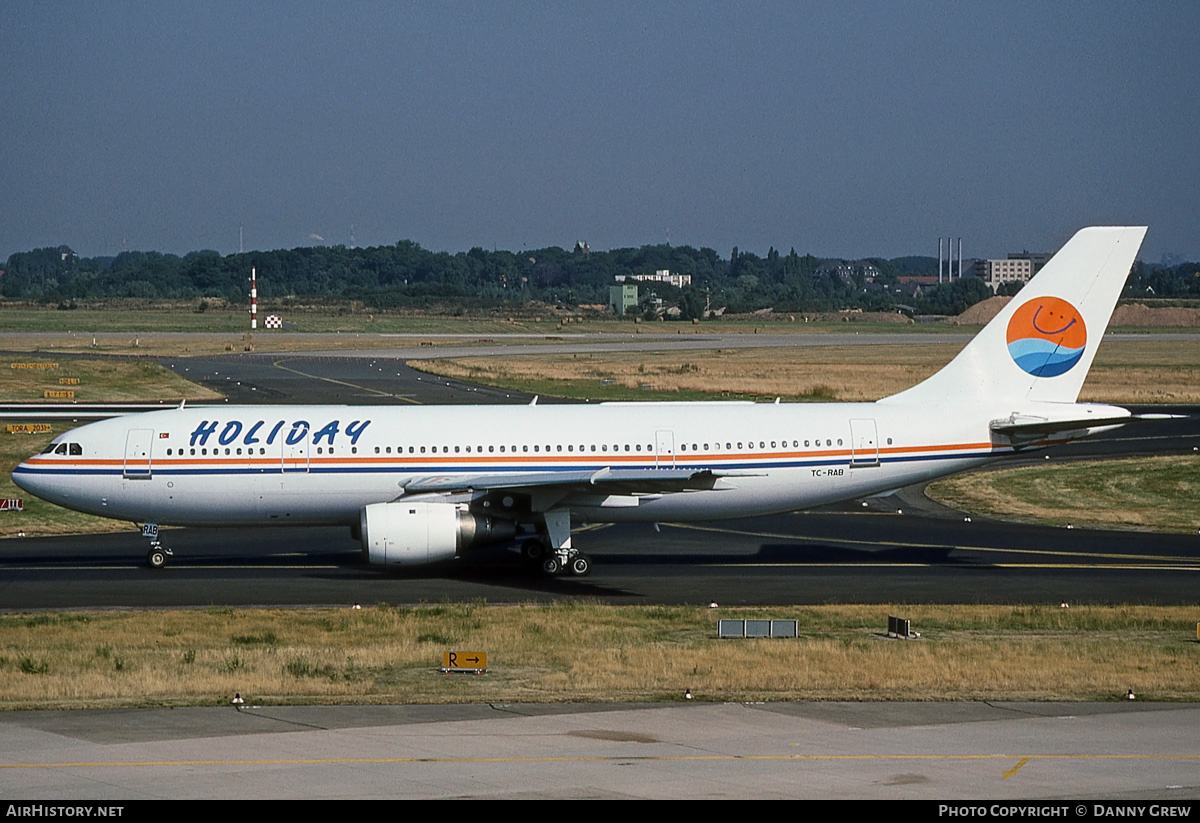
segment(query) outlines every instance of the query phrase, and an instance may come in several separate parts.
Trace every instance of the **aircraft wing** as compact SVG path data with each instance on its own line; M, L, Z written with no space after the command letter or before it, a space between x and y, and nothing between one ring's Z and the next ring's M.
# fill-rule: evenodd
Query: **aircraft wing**
M670 468L666 469L615 469L606 467L599 470L430 475L409 480L403 487L406 494L460 492L482 490L509 490L513 491L554 490L563 493L616 494L662 494L687 491L715 489L721 477L755 476L759 473Z

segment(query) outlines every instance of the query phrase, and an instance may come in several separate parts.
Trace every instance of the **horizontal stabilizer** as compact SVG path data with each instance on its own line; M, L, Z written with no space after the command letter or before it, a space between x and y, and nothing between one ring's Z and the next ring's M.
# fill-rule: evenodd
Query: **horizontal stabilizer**
M1070 413L1062 416L1041 416L1014 413L1007 418L991 421L990 429L993 433L1011 438L1015 444L1025 444L1083 431L1117 427L1141 420L1160 419L1172 415L1134 415L1121 407L1101 405L1093 406L1078 404L1067 407Z

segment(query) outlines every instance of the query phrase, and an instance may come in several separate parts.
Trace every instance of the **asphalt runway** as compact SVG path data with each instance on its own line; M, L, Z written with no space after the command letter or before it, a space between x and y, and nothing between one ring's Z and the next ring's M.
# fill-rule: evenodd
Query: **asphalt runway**
M595 572L586 579L545 578L529 571L505 546L479 549L449 565L385 572L365 566L348 529L179 529L164 533L164 542L177 553L164 572L144 567L145 542L135 533L0 541L0 606L7 609L222 605L334 605L485 599L492 603L533 602L573 596L615 603L711 603L760 606L833 602L1100 603L1195 603L1200 566L1200 537L1045 527L964 518L925 499L918 488L894 496L808 512L709 524L583 525L575 544L594 558ZM427 375L384 357L229 355L166 361L167 366L242 403L526 403L530 396ZM1200 445L1200 410L1188 407L1146 409L1191 415L1183 420L1151 421L1031 456L1036 461L1194 452Z
M162 535L177 554L165 570L153 571L144 564L144 542L136 533L0 541L0 601L6 609L109 607L263 606L389 604L477 600L493 603L547 602L567 597L622 604L717 604L727 606L843 603L1111 603L1194 604L1200 576L1200 541L1194 536L1075 530L924 517L869 510L800 513L709 524L618 525L582 527L575 544L594 558L594 571L587 579L547 578L525 567L515 552L497 546L477 550L451 564L385 572L364 565L348 529L180 529Z

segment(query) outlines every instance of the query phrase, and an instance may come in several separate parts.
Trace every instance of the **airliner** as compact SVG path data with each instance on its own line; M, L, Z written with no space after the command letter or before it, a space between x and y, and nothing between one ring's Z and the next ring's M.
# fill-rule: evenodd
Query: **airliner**
M350 527L370 564L418 565L446 561L483 544L521 541L521 553L548 574L587 575L593 561L572 545L571 523L717 520L791 511L886 493L1035 448L1113 429L1135 418L1126 408L1075 402L1145 234L1145 227L1091 227L1080 230L952 361L923 383L872 403L612 402L586 405L461 406L445 407L293 406L187 407L115 417L68 431L14 469L13 482L38 497L70 509L142 524L151 567L162 567L171 553L159 538L159 525L344 525Z

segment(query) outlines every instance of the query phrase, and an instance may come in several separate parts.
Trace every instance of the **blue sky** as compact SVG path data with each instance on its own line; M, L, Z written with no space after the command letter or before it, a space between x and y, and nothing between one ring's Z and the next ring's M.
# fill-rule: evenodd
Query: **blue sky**
M423 2L6 2L0 5L0 261L12 252L65 242L84 255L114 254L125 248L181 253L204 248L233 253L242 227L246 249L288 248L323 241L375 246L409 238L430 249L568 247L580 239L599 249L664 242L766 253L768 246L830 256L936 254L938 236L962 236L967 257L1056 248L1084 224L1149 224L1142 257L1156 262L1165 251L1200 260L1200 71L1197 66L1200 2L997 3Z

